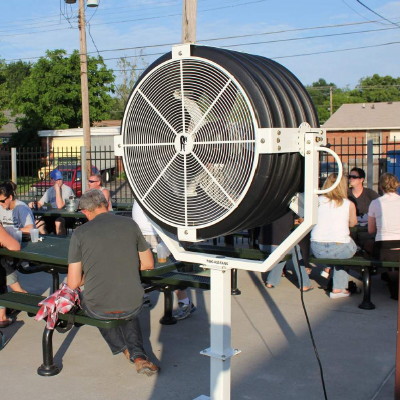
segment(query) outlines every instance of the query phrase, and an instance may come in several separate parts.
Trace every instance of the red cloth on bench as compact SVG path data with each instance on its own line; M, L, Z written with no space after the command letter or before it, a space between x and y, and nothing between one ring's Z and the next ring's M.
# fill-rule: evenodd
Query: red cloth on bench
M69 312L74 305L80 305L79 293L80 289L71 290L66 283L63 283L60 289L55 292L45 299L41 301L38 305L41 306L34 319L38 321L47 318L46 323L48 329L54 329L58 319L58 313L64 314Z

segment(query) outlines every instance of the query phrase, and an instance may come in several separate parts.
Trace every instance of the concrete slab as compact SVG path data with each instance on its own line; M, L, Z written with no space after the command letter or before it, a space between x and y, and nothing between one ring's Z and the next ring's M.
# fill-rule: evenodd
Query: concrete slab
M11 326L2 330L9 341L0 354L1 397L5 399L22 400L32 396L45 400L53 400L55 396L75 397L87 400L124 400L128 399L153 400L186 400L209 394L209 359L198 353L209 346L209 324L210 302L209 292L191 290L191 295L198 309L191 317L172 326L162 326L158 322L163 312L163 294L151 293L153 308L144 310L141 316L142 327L151 358L158 361L162 369L158 376L149 378L138 374L122 355L113 357L98 331L92 327L75 328L65 335L54 333L54 350L56 363L63 366L62 372L56 377L40 377L35 372L41 361L41 338L44 324L33 320L23 313L18 314L18 321ZM242 294L232 298L232 346L243 352L232 359L232 399L256 400L263 399L291 400L295 398L311 400L324 398L319 368L308 329L299 291L290 280L284 279L275 289L265 289L259 273L239 271L239 284ZM381 400L392 399L394 395L394 377L397 303L390 299L385 283L377 276L373 276L373 299L377 309L370 311L357 308L361 300L361 295L331 301L313 280L315 289L303 296L319 356L321 360L328 398L332 400ZM44 273L21 276L21 283L30 291L41 293L48 291L52 278ZM311 278L320 279L316 273ZM360 281L352 277L360 286Z

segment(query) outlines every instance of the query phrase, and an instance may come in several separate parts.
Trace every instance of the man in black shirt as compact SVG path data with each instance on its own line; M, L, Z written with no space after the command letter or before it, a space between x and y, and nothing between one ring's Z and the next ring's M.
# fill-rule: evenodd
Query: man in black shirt
M355 203L357 212L357 216L360 222L366 218L362 216L367 215L371 201L379 197L378 193L371 189L363 187L363 185L365 178L365 171L360 168L354 167L350 172L349 177L349 181L348 198Z
M126 323L114 328L100 329L102 335L108 344L113 354L123 353L136 367L137 372L151 376L159 371L158 367L148 360L143 347L141 330L138 317L143 301L143 289L141 285L139 270L154 269L154 259L142 234L137 225L132 219L108 213L108 203L101 191L96 189L91 189L82 196L79 203L80 208L89 221L75 230L71 239L68 258L69 265L68 272L68 286L73 290L85 284L81 299L82 308L90 317L101 319L125 319Z

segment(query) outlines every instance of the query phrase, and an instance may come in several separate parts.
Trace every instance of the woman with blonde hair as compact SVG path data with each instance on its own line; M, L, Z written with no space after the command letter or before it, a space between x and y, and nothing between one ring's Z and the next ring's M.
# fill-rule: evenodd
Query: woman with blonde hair
M400 197L397 192L400 185L399 180L393 174L385 173L380 177L379 186L384 195L372 201L369 207L368 216L368 232L372 234L376 233L373 253L375 257L383 261L400 261ZM388 272L389 286L392 298L398 299L398 289L397 285L398 279L398 272Z
M311 250L315 257L320 258L343 259L351 258L355 253L357 249L356 245L350 235L349 227L353 227L357 224L356 209L355 205L347 197L347 191L348 185L346 177L342 176L339 185L329 192L319 196L318 217L317 223L314 227L311 233ZM330 298L334 299L344 297L348 297L351 293L347 290L348 282L348 275L344 268L340 267L334 266L333 271L333 288L330 294ZM337 181L337 174L330 174L323 185L323 189L328 189Z

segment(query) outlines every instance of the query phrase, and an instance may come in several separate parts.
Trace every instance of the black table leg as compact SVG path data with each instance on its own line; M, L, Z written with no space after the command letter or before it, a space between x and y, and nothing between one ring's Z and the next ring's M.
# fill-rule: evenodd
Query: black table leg
M360 303L359 308L369 310L375 309L375 305L371 302L371 292L370 271L370 267L366 267L362 269L363 289L363 300L361 304Z
M231 272L231 295L240 295L241 293L237 286L237 269L232 269Z
M59 276L58 272L52 271L51 272L53 280L52 286L53 284L52 293L53 293L59 289Z
M60 368L54 364L53 356L53 352L52 339L54 330L49 329L46 327L44 331L42 340L43 360L43 364L38 368L37 373L42 376L52 376L56 375L60 372Z
M177 319L173 317L172 313L173 307L173 289L167 286L167 287L161 289L161 290L164 294L164 314L162 318L160 319L160 323L164 325L170 325L175 324L177 323Z

